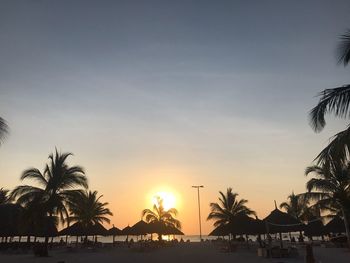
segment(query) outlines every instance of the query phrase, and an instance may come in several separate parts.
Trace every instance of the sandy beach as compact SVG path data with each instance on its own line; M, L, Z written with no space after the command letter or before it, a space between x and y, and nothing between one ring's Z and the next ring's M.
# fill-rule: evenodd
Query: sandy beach
M298 258L277 258L271 259L261 258L257 256L255 249L240 248L236 252L230 253L224 253L216 246L210 243L204 244L192 243L190 244L183 244L172 247L157 249L151 252L140 252L127 248L102 248L95 250L91 250L83 249L75 251L67 251L67 249L59 249L50 251L50 256L47 258L42 258L34 257L31 253L23 254L12 254L0 253L0 262L12 263L23 262L30 263L49 262L55 263L60 262L71 263L107 262L105 263L114 262L166 262L170 263L175 262L179 263L192 262L218 262L222 263L229 262L234 262L238 263L243 262L253 263L257 262L304 262L304 255L302 249ZM328 248L314 247L314 253L317 263L342 263L349 262L350 254L348 250L341 248Z

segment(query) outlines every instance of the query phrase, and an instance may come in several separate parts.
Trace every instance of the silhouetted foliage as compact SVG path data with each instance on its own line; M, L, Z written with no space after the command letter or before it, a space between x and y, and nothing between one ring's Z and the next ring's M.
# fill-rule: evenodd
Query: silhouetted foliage
M9 194L9 190L2 188L0 188L0 205L8 203L10 199Z
M340 211L343 217L350 246L349 218L350 212L350 162L333 161L324 163L322 166L311 166L306 168L305 175L314 174L314 177L309 180L306 185L308 192L304 194L306 198L315 202L318 207L324 210L329 210L331 209Z
M288 201L280 204L280 208L285 210L288 214L301 221L307 221L317 213L318 212L314 210L316 209L309 208L309 200L308 200L301 195L295 195L294 192L292 194L288 196Z
M69 220L73 222L77 222L81 223L85 227L90 225L94 225L99 223L101 224L105 222L110 223L108 216L112 216L113 215L110 210L105 207L109 204L106 202L101 202L102 195L97 196L97 191L77 191L73 196L68 202L69 209L70 211L70 215Z
M350 60L350 30L346 30L348 31L342 35L341 35L340 39L340 43L338 45L337 51L338 55L339 63L341 63L345 66L347 66Z
M9 129L7 124L5 120L4 119L0 117L0 144L2 143L8 133Z
M238 199L238 193L232 192L232 188L228 188L226 194L220 191L219 203L210 203L211 211L206 220L215 220L214 225L216 227L220 225L224 225L233 223L234 219L238 216L244 215L249 216L256 215L256 213L252 210L247 207L248 200L242 199Z
M157 197L157 203L153 205L153 209L152 210L148 209L144 209L142 212L142 218L144 218L147 223L160 223L166 225L164 226L169 226L181 229L181 225L180 221L175 218L177 216L178 212L175 208L171 208L167 210L165 210L163 204L163 200L161 197ZM161 239L161 233L158 233L159 239Z
M23 205L28 214L26 226L42 224L47 224L46 234L50 231L49 227L52 220L57 223L56 216L62 220L62 221L69 216L67 206L67 201L73 197L78 190L73 188L87 188L87 180L81 167L77 166L68 167L66 160L72 153L59 153L56 148L55 154L49 154L49 161L42 174L37 168L32 168L25 170L21 176L21 180L32 180L36 185L25 185L17 186L11 193L11 198L17 201L17 203ZM48 235L45 238L46 249L47 249L48 239Z
M350 116L349 106L350 102L350 85L346 85L336 88L326 89L320 93L319 92L320 99L318 103L310 112L310 123L315 132L319 132L326 126L325 116L327 114L333 114L337 117L344 118L349 118ZM315 159L320 164L327 161L329 159L340 160L345 161L349 159L350 125L346 130L340 132L334 136L328 146L324 149L321 152ZM343 63L345 67L349 62L350 56L350 31L348 31L343 35L341 37L341 41L338 47L338 52L339 62Z

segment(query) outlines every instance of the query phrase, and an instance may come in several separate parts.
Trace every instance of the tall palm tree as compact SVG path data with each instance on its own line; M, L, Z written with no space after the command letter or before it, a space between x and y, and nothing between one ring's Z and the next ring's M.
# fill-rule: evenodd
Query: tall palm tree
M106 216L113 216L112 212L106 207L109 204L106 202L101 202L102 195L98 196L96 191L78 191L68 202L70 211L70 215L69 220L73 222L77 222L81 223L85 227L91 225L100 223L101 224L105 222L110 224L110 219Z
M4 139L8 132L8 126L6 122L3 118L0 117L0 144L2 143Z
M222 225L226 225L232 223L237 216L245 215L248 216L257 215L254 211L247 207L248 200L242 199L238 199L238 193L232 192L232 188L227 188L226 194L220 191L219 193L220 195L218 203L210 203L211 211L206 220L215 220L214 225L216 227Z
M2 188L0 188L0 205L5 204L7 204L8 203L10 199L9 196L9 190Z
M292 194L287 197L288 201L280 204L280 208L285 210L287 213L300 221L307 221L314 216L316 216L313 214L317 213L317 211L313 211L308 205L309 205L309 200L304 198L303 199L303 195L295 195L293 191Z
M337 117L344 118L350 118L350 84L339 87L327 89L319 93L320 99L317 105L310 111L310 123L315 132L320 132L326 126L325 115L328 114L333 114ZM341 131L331 138L329 145L324 149L320 153L315 159L320 164L328 160L328 158L345 160L349 160L350 142L350 125L345 130ZM350 29L346 33L341 36L339 45L338 46L338 52L339 62L347 66L350 60Z
M177 209L173 208L171 208L167 210L165 209L163 203L163 199L160 197L156 197L156 204L153 205L153 209L152 210L148 209L144 209L142 212L142 218L144 218L147 223L151 223L156 222L164 223L165 225L174 227L180 229L181 229L181 225L180 221L175 218L176 217L178 213ZM160 233L157 233L160 241L162 237Z
M306 185L308 192L306 194L310 200L316 201L319 206L324 209L330 208L334 209L339 208L342 214L344 221L348 242L350 248L350 238L349 219L350 211L349 207L350 193L350 162L342 163L344 162L327 162L321 166L313 166L307 167L305 175L314 174L315 176L308 181Z
M71 199L76 193L80 189L88 187L87 180L85 176L83 168L79 166L69 166L66 162L67 158L73 154L71 153L59 153L56 148L55 154L49 154L49 161L42 174L37 168L31 168L24 171L21 176L21 180L31 180L36 184L32 185L22 185L18 186L12 191L10 196L20 204L27 208L35 207L39 204L49 217L58 216L62 221L69 216L67 206L67 201ZM46 237L46 243L49 241ZM33 205L34 202L37 205Z

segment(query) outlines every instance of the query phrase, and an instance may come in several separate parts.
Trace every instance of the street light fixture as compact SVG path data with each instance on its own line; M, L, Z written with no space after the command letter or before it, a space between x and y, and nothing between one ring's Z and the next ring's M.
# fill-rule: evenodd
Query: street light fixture
M196 188L197 190L198 199L198 203L199 219L199 225L200 237L200 241L202 241L202 235L201 222L201 218L200 203L200 197L199 190L200 188L204 188L204 186L202 185L194 185L196 186L192 186L192 188Z

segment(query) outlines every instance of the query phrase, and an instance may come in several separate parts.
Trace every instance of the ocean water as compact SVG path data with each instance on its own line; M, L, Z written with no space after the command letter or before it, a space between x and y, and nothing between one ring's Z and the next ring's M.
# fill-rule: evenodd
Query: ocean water
M163 239L166 240L175 238L179 240L182 238L185 241L189 240L191 242L200 242L200 236L198 235L185 235L181 236L174 236L176 237L170 236L163 236ZM114 237L110 236L98 236L97 238L98 242L107 243L112 243ZM212 236L202 235L202 239L205 240L214 240L218 238L213 236ZM77 239L76 237L72 236L68 236L67 242L71 243L75 243ZM124 241L126 240L126 236L115 236L115 241ZM67 237L64 236L60 237L54 237L53 240L55 242L59 242L61 238L65 241ZM129 241L131 238L135 241L137 241L141 239L140 237L133 236L129 236ZM40 242L44 242L44 238L37 238L36 240ZM22 237L21 241L24 242L27 240L27 237ZM18 237L14 237L12 241L18 241L19 239ZM153 235L153 240L157 240L157 235ZM150 235L147 235L146 238L150 240ZM89 240L93 240L93 237L89 237L88 236ZM32 243L34 239L33 237L32 237L31 238ZM79 237L78 240L81 241L81 237ZM50 240L51 242L51 237Z
M181 236L179 235L174 237L172 236L163 236L163 239L166 240L175 238L179 240L182 238L185 241L196 242L200 242L200 236L198 235L185 235ZM107 243L112 243L114 237L110 236L98 236L97 238L98 242ZM205 240L215 240L219 237L214 236L202 235L202 239ZM75 243L77 239L76 237L72 236L68 236L67 241L70 243ZM115 236L115 241L124 241L126 240L126 236ZM55 242L59 242L61 238L62 238L65 242L66 238L65 236L61 237L57 237L53 238L54 243ZM135 241L137 241L141 239L140 237L133 236L129 236L129 241L131 238ZM289 235L283 234L282 238L284 239L282 240L289 240ZM292 236L297 240L299 233L292 233ZM250 236L249 234L248 238L255 241L256 240L256 236ZM40 242L44 242L44 238L38 238L36 239ZM157 235L155 234L152 236L153 240L157 240ZM27 239L27 237L22 237L22 242L25 242ZM18 241L18 237L14 237L12 241ZM151 236L147 234L146 239L150 239ZM278 237L272 234L272 238L275 239ZM320 236L319 238L314 238L314 240L321 240ZM92 238L90 235L89 240L93 241L93 236ZM31 241L33 241L34 237L31 237ZM81 242L81 237L79 237L79 242ZM264 239L264 236L261 237Z

